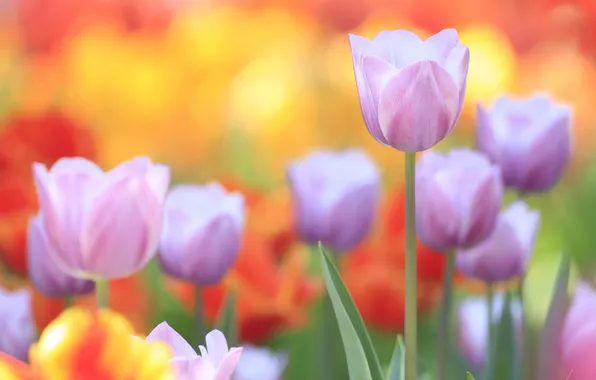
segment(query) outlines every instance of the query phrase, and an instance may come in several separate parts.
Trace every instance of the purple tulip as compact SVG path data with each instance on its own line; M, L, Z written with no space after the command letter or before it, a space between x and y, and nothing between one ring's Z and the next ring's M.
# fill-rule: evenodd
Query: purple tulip
M496 226L491 235L477 246L459 251L456 257L457 266L460 271L470 277L482 280L489 283L504 281L516 276L523 276L531 257L534 246L534 241L540 225L540 212L530 210L524 202L517 201L499 215Z
M453 150L447 154L432 152L425 153L417 164L416 175L416 219L417 231L421 240L427 245L439 251L445 252L457 248L469 248L483 241L494 229L503 199L503 188L498 167L491 165L486 157L473 150Z
M178 380L193 380L197 379L208 380L231 380L242 353L243 348L229 348L225 336L218 330L214 330L206 335L206 347L199 346L201 354L197 355L196 351L190 346L186 340L165 322L161 322L146 338L145 341L159 341L167 343L170 347L173 353L172 362L176 370Z
M349 35L356 81L363 117L368 130L377 141L401 151L410 152L424 151L432 147L449 135L455 127L463 107L469 61L469 49L460 43L455 29L446 29L424 41L408 30L382 31L372 41L357 35Z
M0 351L8 354L20 360L24 361L28 361L28 353L30 345L35 342L36 336L36 331L32 315L31 304L31 293L27 290L21 290L14 292L10 292L4 289L0 288Z
M169 169L162 165L153 165L148 157L140 157L124 163L108 172L104 172L94 163L82 158L63 158L56 162L48 172L45 165L37 163L33 165L35 183L39 199L44 229L52 249L48 251L59 268L77 277L96 278L114 278L125 277L139 271L155 255L163 223L163 205L169 182Z
M320 241L337 253L348 251L360 242L369 233L375 217L380 190L380 173L371 158L361 150L352 149L341 152L323 150L312 153L306 157L290 164L287 169L287 178L293 194L298 229L303 241L315 245Z
M48 252L53 249L49 244L43 224L42 215L40 214L30 220L28 227L28 241L27 245L28 257L28 272L29 278L33 285L44 294L50 297L62 297L86 294L93 292L95 288L93 281L74 277L61 270L54 262L52 258L57 254Z
M458 317L457 321L458 325L458 345L461 353L471 366L478 370L482 370L487 362L487 355L489 346L488 313L488 303L486 297L471 297L460 302L458 308ZM520 301L515 299L510 302L511 315L515 329L518 331L518 337L521 337L521 323L523 310ZM497 294L494 298L491 320L493 324L498 324L502 315L504 303L504 294ZM522 343L520 338L518 343Z
M215 182L202 187L186 185L173 188L167 196L164 228L160 246L159 260L164 271L171 276L200 285L209 285L217 283L234 264L238 256L241 245L245 218L244 199L240 193L227 193L223 187Z
M288 362L288 358L287 354L276 353L264 348L244 346L242 356L239 362L233 380L282 380L283 374Z
M570 159L571 152L570 109L561 105L553 104L545 95L536 95L525 100L500 97L490 111L478 105L477 109L477 147L487 154L493 162L501 166L503 179L506 186L514 188L521 192L540 192L549 190L556 184Z

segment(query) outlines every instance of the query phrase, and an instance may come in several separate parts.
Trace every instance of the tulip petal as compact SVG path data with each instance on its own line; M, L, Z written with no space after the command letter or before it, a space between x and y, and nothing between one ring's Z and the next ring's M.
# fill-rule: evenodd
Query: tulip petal
M459 44L459 39L457 31L454 29L445 29L423 41L424 42L428 56L433 58L442 65L445 65L445 63L452 50L456 48Z
M156 198L161 200L165 199L166 194L170 183L170 169L167 165L155 164L149 168L145 176L146 180L150 187L153 191Z
M229 350L226 338L221 331L216 329L209 332L206 336L206 346L210 362L214 365L214 367L218 368L224 360Z
M350 46L352 53L354 59L358 54L367 54L372 47L372 41L364 37L357 35L349 33L348 36Z
M485 108L481 105L477 103L476 110L477 125L476 128L476 144L479 150L486 154L492 162L501 162L501 155L497 144L497 140L495 135L496 131L492 124L494 122Z
M391 64L398 69L402 69L411 64L428 59L427 49L425 49L424 42L415 34L409 31L401 30L389 31L383 30L372 41L372 48L368 54L379 56Z
M171 349L175 357L181 357L191 359L197 356L196 352L184 338L166 322L163 322L158 325L149 333L145 339L145 341L155 342L159 341L167 343Z
M241 357L243 349L241 348L231 348L219 366L217 374L213 380L227 380L231 379L235 371L237 365Z
M451 75L459 91L459 97L458 118L464 105L467 86L466 87L470 56L469 50L465 45L457 44L450 52L447 57L444 67L447 72ZM454 125L457 121L457 118L454 122Z
M443 139L450 133L459 113L459 91L450 74L437 63L432 61L422 61L404 68L399 74L392 78L382 91L379 104L379 122L381 129L389 144L399 150L407 152L415 152L429 149Z

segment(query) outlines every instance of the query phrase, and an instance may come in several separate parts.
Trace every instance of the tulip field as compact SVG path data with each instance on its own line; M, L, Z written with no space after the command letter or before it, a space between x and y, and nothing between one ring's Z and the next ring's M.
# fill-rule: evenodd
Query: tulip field
M593 222L596 205L596 9L592 0L527 0L519 3L490 0L280 0L0 0L0 380L596 380L596 240Z

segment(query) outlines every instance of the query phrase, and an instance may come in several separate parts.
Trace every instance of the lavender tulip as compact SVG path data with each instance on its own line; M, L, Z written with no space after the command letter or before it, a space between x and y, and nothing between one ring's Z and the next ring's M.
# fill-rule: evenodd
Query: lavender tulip
M463 107L469 61L469 49L460 43L457 32L453 29L446 29L424 41L412 33L404 30L382 31L372 41L357 35L349 35L356 81L363 117L367 128L372 136L381 143L406 152L415 152L427 150L448 136L455 127Z
M30 220L28 227L28 240L27 244L28 260L28 272L29 278L33 285L44 294L50 297L62 297L86 294L93 292L95 288L94 282L90 280L76 278L63 271L56 265L52 258L57 254L48 252L53 249L49 244L43 224L42 215L40 214Z
M281 380L288 361L288 356L285 354L276 353L264 348L245 346L240 360L233 378L235 380Z
M172 189L168 195L166 201L165 223L160 246L159 260L164 271L173 277L192 282L197 285L210 285L219 282L234 263L239 253L244 226L245 213L243 196L238 193L229 193L219 184L214 183L204 186L179 186Z
M173 353L172 362L176 370L178 380L193 380L197 379L208 380L231 380L242 353L243 348L229 348L225 336L218 330L214 330L206 335L206 347L199 346L201 354L197 355L196 351L190 346L186 340L165 322L161 322L146 338L145 341L159 341L167 343L170 347Z
M460 302L458 310L458 345L461 353L471 366L478 370L482 370L486 366L489 340L488 317L488 303L486 297L471 297ZM521 344L521 324L523 309L519 300L513 299L510 304L511 315L515 329L519 332L517 337L520 337L518 344ZM504 303L504 294L497 294L494 299L491 320L494 325L499 322L502 314Z
M439 251L446 252L455 248L468 248L480 243L490 235L495 227L503 197L503 188L498 167L491 165L486 157L473 150L453 150L447 154L432 152L425 153L417 164L416 175L416 215L417 231L421 240L427 245Z
M29 348L31 344L35 342L36 336L36 331L32 315L31 304L31 296L29 291L23 290L12 292L0 288L0 352L4 352L20 360L27 361Z
M107 278L125 277L141 269L155 254L162 228L163 205L169 182L169 169L162 165L153 165L148 157L140 157L122 164L108 172L104 172L94 163L82 158L62 158L48 171L44 164L33 164L35 183L39 199L44 229L52 249L48 251L60 269L78 277Z
M457 254L456 259L457 266L460 271L470 277L482 280L489 283L504 281L516 276L523 276L532 254L535 238L539 228L540 220L539 212L530 210L524 202L517 201L499 215L496 226L491 235L478 245L468 249L460 250Z
M303 240L311 244L316 244L320 241L336 252L346 252L356 245L369 233L375 217L380 190L380 173L369 156L360 150L353 149L341 152L323 150L312 153L306 157L289 165L287 169L287 178L293 194L298 230Z
M493 162L501 166L503 179L506 186L514 188L521 192L540 192L549 190L557 183L570 158L571 153L570 108L561 105L553 104L545 95L536 95L525 100L501 97L489 111L478 104L477 111L477 147L487 154Z

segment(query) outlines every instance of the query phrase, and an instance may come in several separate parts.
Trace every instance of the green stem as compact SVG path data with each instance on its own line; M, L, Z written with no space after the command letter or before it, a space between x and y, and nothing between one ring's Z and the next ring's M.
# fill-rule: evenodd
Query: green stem
M526 355L526 342L527 336L525 316L525 309L523 293L524 285L524 278L522 277L519 282L517 291L522 311L520 318L520 345L516 359L516 379L525 379L529 375L528 368L525 363Z
M326 293L323 298L323 303L321 331L319 335L319 379L335 379L335 374L334 367L335 361L335 357L333 349L333 342L334 340L333 331L335 320L334 312L330 296Z
M405 349L406 353L405 368L405 380L415 380L417 375L416 367L417 363L417 279L415 209L415 169L416 153L409 153L405 152L405 201L406 205L405 226L406 233L405 238L405 272L406 282L405 286L406 290L405 309Z
M494 340L493 324L494 304L494 287L492 283L487 283L487 292L486 296L487 300L487 325L488 331L487 358L489 358L489 362L492 356L492 352L494 348L495 341ZM488 369L486 373L486 380L491 380L493 369Z
M109 306L109 281L103 278L99 278L95 280L96 297L97 307L99 309L107 309Z
M197 285L195 288L195 308L194 312L195 316L195 340L197 343L197 345L205 345L205 336L207 332L206 323L204 319L204 307L203 302L202 291L201 287Z
M73 306L73 296L68 296L64 297L64 311L72 306Z
M447 254L447 264L445 268L441 311L439 324L438 341L438 374L437 379L444 380L448 378L448 361L447 359L450 339L449 334L449 328L450 322L453 287L453 279L455 264L455 252L452 251Z

